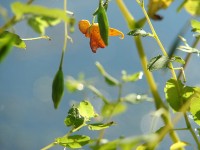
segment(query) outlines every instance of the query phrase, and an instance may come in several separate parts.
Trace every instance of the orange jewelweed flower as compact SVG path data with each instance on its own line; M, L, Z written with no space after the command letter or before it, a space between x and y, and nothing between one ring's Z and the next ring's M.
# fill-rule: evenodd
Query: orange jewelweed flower
M87 20L82 20L80 21L79 22L79 30L88 38L90 38L90 46L92 50L92 52L96 53L97 49L100 48L105 48L106 46L104 42L101 37L98 23L90 24L91 23ZM124 34L120 31L116 29L112 28L109 28L109 36L121 36L121 40L122 39L124 38Z

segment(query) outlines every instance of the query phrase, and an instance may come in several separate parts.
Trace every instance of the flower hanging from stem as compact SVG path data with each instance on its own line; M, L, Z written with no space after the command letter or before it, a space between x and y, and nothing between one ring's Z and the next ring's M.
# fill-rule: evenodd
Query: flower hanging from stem
M79 30L88 38L90 38L90 46L92 50L92 52L96 53L96 52L98 48L105 48L106 46L106 45L102 39L102 37L101 37L98 23L89 24L91 23L87 20L82 20L80 21L79 22ZM109 28L109 36L122 36L119 38L123 39L124 38L124 34L120 31L114 28Z

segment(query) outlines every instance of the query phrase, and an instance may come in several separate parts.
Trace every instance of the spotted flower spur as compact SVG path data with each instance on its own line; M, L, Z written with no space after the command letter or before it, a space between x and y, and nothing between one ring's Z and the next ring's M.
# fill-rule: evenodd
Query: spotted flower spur
M90 38L90 46L93 53L96 53L97 49L100 48L105 48L106 46L106 45L102 39L100 34L99 27L98 23L89 24L91 23L87 20L82 20L80 21L79 22L79 29L84 35L85 33L85 37ZM119 38L123 39L124 38L124 34L120 31L116 29L112 28L109 28L109 36L122 36Z

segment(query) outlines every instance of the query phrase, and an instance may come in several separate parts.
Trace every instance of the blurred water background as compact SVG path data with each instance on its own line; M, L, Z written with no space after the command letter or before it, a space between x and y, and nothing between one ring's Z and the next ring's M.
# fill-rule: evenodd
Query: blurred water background
M63 121L67 114L68 110L73 102L78 102L84 99L89 99L99 114L102 102L89 92L82 92L75 94L71 94L66 91L60 106L58 110L54 110L51 95L51 86L53 78L58 68L63 45L64 27L62 23L57 26L47 29L46 34L53 39L50 41L45 40L27 41L27 49L25 50L14 48L3 63L0 64L0 150L37 150L52 142L56 137L64 135L69 129L64 125ZM126 35L129 31L121 13L118 8L114 0L110 1L108 12L110 22L110 26L120 30L125 34L125 38L121 40L117 37L111 37L109 46L104 49L99 49L96 54L92 53L89 46L89 39L87 39L78 31L77 22L82 19L86 19L92 21L92 14L98 5L98 1L88 0L83 1L73 0L68 0L68 9L73 12L76 19L75 32L69 35L73 38L73 43L68 42L66 55L65 55L63 68L65 76L72 76L77 77L79 73L84 73L87 79L94 78L96 85L107 97L112 99L116 98L117 90L106 85L95 66L95 62L98 61L104 66L106 70L116 78L120 78L122 69L130 73L141 71L141 67L135 45L132 37ZM145 102L137 105L129 105L126 112L112 119L117 124L106 131L105 137L111 140L121 136L134 136L150 132L151 119L150 114L154 109L154 105L149 102ZM153 21L153 24L158 34L166 49L168 50L179 32L184 25L191 17L184 9L179 13L175 11L182 1L175 1L167 10L158 12L165 18L161 21ZM188 85L193 86L200 85L199 67L199 58L194 54L185 72ZM133 84L127 84L123 91L123 95L133 92L140 94L151 94L144 78ZM154 40L154 39L147 37L142 39L148 59L162 53ZM14 29L21 38L28 38L38 36L24 21L15 25ZM163 89L165 82L171 77L168 72L162 70L154 72L155 78L162 96L164 95ZM144 16L136 1L131 1L125 0L124 2L137 20ZM36 0L33 4L40 4L48 7L63 8L63 2L59 0ZM182 139L195 145L188 131L179 132ZM10 16L12 16L10 9L10 4L14 1L10 0L1 0L0 5L8 10ZM98 136L98 132L89 131L85 128L78 132L93 137ZM168 136L160 146L159 149L168 149L171 142ZM185 36L190 45L194 38L189 30ZM183 120L178 123L178 127L186 127ZM186 54L181 51L176 54L185 57ZM144 30L150 31L149 27L145 25ZM52 149L64 149L61 147L56 147ZM3 22L1 17L0 24L2 26ZM194 128L198 127L193 122ZM162 126L162 121L158 125Z

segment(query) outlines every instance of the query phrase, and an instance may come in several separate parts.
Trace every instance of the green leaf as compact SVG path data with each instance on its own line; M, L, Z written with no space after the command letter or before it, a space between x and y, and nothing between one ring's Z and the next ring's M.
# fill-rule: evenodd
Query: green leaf
M183 148L189 144L186 142L180 141L178 142L177 142L173 144L170 146L170 150L176 150L182 148Z
M190 107L190 111L192 115L195 122L200 126L200 89L199 87L195 87L194 90L195 91L191 101Z
M149 70L150 71L159 70L157 69L167 68L168 66L168 64L170 61L169 57L163 55L159 55L155 57L150 60L147 66L147 67Z
M66 84L65 84L68 91L72 93L77 91L78 89L80 91L84 89L84 84L80 81L76 80L72 77L68 76L66 80Z
M65 11L60 9L57 9L49 8L37 5L30 5L19 2L15 2L13 3L12 3L11 7L14 14L16 15L17 19L20 19L23 15L28 14L43 16L52 18L56 18L62 20L66 22L68 22L68 18Z
M59 24L61 20L56 18L41 16L32 16L34 17L31 17L28 19L28 23L31 28L36 32L43 35L45 34L45 29L50 26L54 26L58 24L58 22Z
M0 62L4 62L3 61L11 50L13 43L14 42L12 38L8 37L4 38L4 39L3 43L1 40L0 45Z
M181 57L177 56L173 56L171 60L171 61L175 61L182 64L185 64L184 58L183 60Z
M76 148L80 148L85 145L89 143L90 141L90 137L85 135L72 135L74 136L70 136L66 137L67 136L56 138L55 140L56 144L58 144L65 147L74 148L74 149Z
M54 108L57 109L63 96L64 92L64 75L62 69L63 68L59 68L59 69L56 74L53 81L52 88L52 99L54 104Z
M126 105L122 103L108 103L104 104L104 105L101 112L103 113L101 114L105 117L108 117L117 115L123 113L126 109Z
M140 149L143 148L148 148L144 145L146 144L141 145L136 148L135 147L140 144L143 143L150 143L155 140L156 140L157 136L156 134L148 134L150 135L145 135L134 137L136 136L130 137L129 137L122 139L121 140L119 144L119 145L121 149L122 150L132 150L133 148L137 150L147 150L145 149Z
M4 43L6 43L6 41L10 41L7 39L12 39L13 43L12 41L13 46L24 49L26 48L26 45L24 41L16 34L12 33L8 31L4 31L4 32L0 34L0 45Z
M128 76L125 70L123 70L122 73L122 81L127 82L134 82L140 79L142 79L143 73L144 72L139 72L129 75Z
M114 140L102 145L101 146L99 149L100 150L117 150L117 147L120 141L120 139L115 139L117 140Z
M192 87L186 86L182 84L180 80L177 81L173 79L171 79L167 81L164 89L166 99L169 104L173 109L173 110L178 111L179 111L182 106L183 106L186 101L190 99L190 98L194 93L194 88Z
M70 110L69 109L68 115L65 119L64 122L66 126L73 126L74 129L76 129L83 125L84 125L85 119L84 117L80 115L79 110L73 106Z
M192 31L200 33L200 22L196 20L192 19L194 20L191 20L191 25L193 29L192 30Z
M89 130L100 130L108 128L113 125L114 125L114 122L110 122L105 124L101 123L89 124L88 126Z
M78 109L81 116L82 116L87 120L85 121L89 121L90 118L93 118L98 116L98 114L96 114L92 105L89 101L85 100L81 102L80 103Z
M121 101L127 102L132 104L136 104L140 103L144 101L152 101L152 98L150 98L146 95L142 95L131 93L133 94L129 94L121 99L123 100Z
M109 23L106 11L103 5L102 0L100 0L99 5L99 7L97 11L97 21L99 25L100 34L103 41L104 41L105 45L108 45L109 29Z
M145 37L151 35L142 29L138 29L138 28L134 30L127 33L127 35L132 36L140 36Z
M100 73L104 78L107 84L110 84L108 85L114 86L119 85L119 81L106 72L102 65L98 62L96 62L97 69L98 69Z
M200 14L200 1L198 0L187 0L187 1L184 6L187 12L191 14L192 15L194 15L199 16Z

